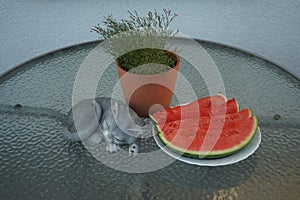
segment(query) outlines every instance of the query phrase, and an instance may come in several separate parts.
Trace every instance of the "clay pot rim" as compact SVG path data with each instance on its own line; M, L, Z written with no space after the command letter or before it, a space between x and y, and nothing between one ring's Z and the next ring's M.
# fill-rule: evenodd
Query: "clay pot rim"
M171 71L175 70L178 71L180 63L180 57L176 53L166 50L165 51L171 54L175 55L177 61L176 65L167 71L163 73L151 74L142 74L132 73L123 69L119 64L116 58L115 61L117 67L119 71L120 70L123 74L128 73L137 77L154 77L161 76L170 72Z

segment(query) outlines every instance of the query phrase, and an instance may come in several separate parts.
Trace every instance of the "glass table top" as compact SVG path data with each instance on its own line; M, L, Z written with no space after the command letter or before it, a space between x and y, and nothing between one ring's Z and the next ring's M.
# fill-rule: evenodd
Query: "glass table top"
M111 168L95 159L82 143L69 143L63 136L62 131L66 114L72 106L72 92L76 76L80 67L89 53L95 49L99 42L92 42L62 49L31 60L19 66L10 72L0 77L0 194L2 199L75 199L215 199L296 199L300 194L300 158L298 153L300 145L300 81L279 67L268 61L240 50L214 43L202 41L197 41L208 53L221 73L227 98L235 97L242 107L250 107L258 117L262 138L260 146L256 152L248 158L235 164L215 167L207 167L191 165L180 161L175 161L160 169L145 173L128 173ZM184 56L181 59L180 73L190 84L198 98L209 95L209 91L204 78ZM118 82L116 69L112 61L110 67L106 67L97 87L96 96L111 96L114 85ZM141 151L154 151L159 149L152 137L142 140ZM178 80L175 90L184 87ZM179 102L175 97L171 105L175 105ZM191 53L190 57L198 58Z

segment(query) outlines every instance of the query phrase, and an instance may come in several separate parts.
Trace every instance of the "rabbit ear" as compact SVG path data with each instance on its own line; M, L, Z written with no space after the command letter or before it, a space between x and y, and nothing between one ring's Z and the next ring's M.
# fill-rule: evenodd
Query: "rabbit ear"
M112 102L111 106L111 110L113 115L114 120L115 118L116 120L119 114L119 105L117 101L113 102Z
M93 106L94 104L95 110L95 115L98 122L99 124L99 121L103 112L102 113L102 109L98 102L94 99L92 102Z
M104 130L109 131L110 130L110 126L109 126L107 118L106 118L102 121Z

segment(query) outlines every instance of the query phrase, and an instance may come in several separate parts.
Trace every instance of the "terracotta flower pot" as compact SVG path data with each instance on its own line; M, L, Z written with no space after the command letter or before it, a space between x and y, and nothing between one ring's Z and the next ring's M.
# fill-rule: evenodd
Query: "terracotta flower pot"
M120 80L121 87L126 101L129 106L141 117L148 117L150 109L150 107L152 112L156 110L152 106L156 104L161 105L155 108L162 106L165 108L169 107L172 99L173 92L175 87L180 61L178 54L173 54L176 56L177 62L175 66L171 69L164 73L158 74L152 74L146 75L131 73L126 71L121 67L119 65L117 61L116 62L117 69Z

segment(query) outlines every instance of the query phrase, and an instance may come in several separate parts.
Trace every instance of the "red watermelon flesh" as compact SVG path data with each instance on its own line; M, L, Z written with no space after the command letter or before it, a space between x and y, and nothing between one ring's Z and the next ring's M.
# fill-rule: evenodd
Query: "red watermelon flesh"
M187 104L169 108L162 110L151 115L149 116L154 120L162 118L165 119L167 114L172 115L176 115L181 113L182 112L187 112L193 110L197 110L207 108L212 106L210 105L219 106L223 105L225 104L227 100L225 96L221 94L217 94L217 95L211 97L207 97L201 98L197 100Z
M164 111L169 112L177 112L181 110L192 110L196 108L199 109L207 108L212 106L212 105L216 106L220 106L225 104L227 100L225 96L221 94L217 94L217 95L211 97L207 97L201 98L197 100L187 104L170 108L168 108Z
M181 109L179 105L178 107L170 108L157 112L149 116L158 124L163 124L171 121L180 120L191 118L203 117L207 116L222 115L227 114L234 113L239 111L239 106L235 99L231 99L226 102L224 101L221 105L221 100L217 100L218 104L212 103L210 103L202 104L208 107L195 106L195 103L184 105Z
M157 124L158 129L164 131L162 132L167 133L169 128L170 129L181 129L192 130L196 128L198 129L197 127L206 129L209 125L215 129L219 129L226 125L230 124L231 123L239 123L244 120L252 116L252 112L250 108L246 108L239 112L223 115L209 116L197 118L189 118L180 120L176 120L168 122L164 124Z

